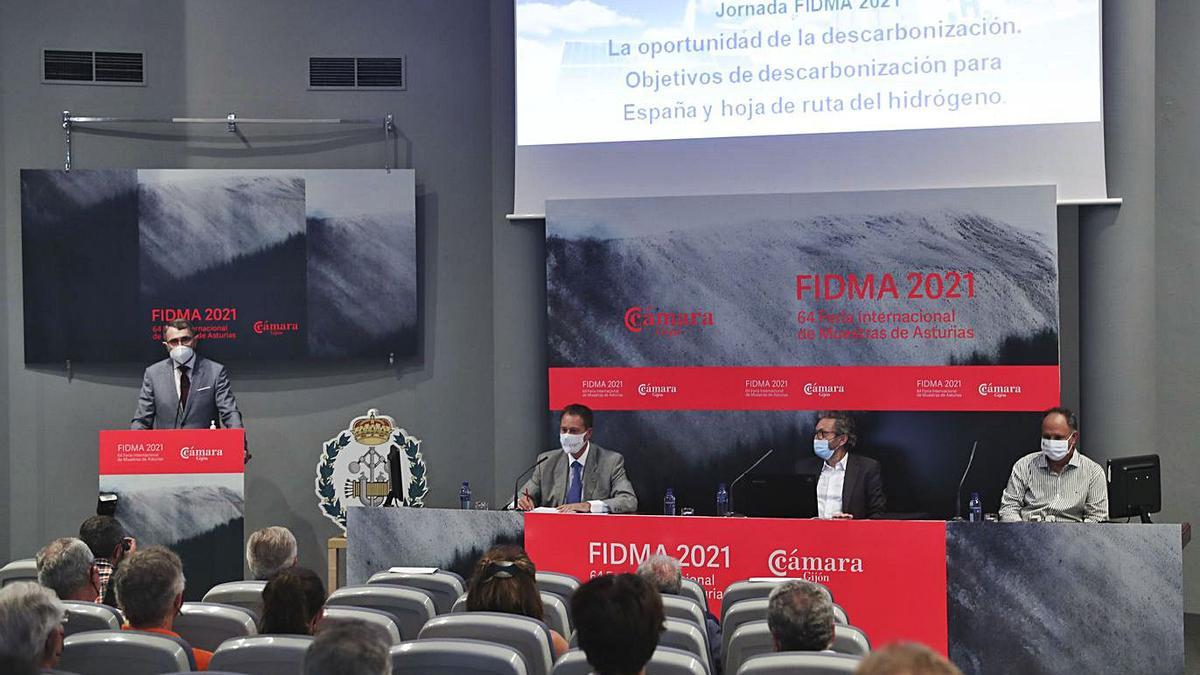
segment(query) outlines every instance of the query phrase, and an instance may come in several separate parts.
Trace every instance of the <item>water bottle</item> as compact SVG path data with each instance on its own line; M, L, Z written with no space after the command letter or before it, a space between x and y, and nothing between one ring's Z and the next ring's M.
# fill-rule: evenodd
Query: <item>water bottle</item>
M969 504L969 522L982 522L983 520L981 499L978 492L972 492Z
M667 488L664 499L663 506L663 515L673 516L676 515L676 499L672 488Z
M717 516L726 516L729 512L729 496L725 483L720 483L716 495Z
M472 496L468 481L463 481L459 496L460 498L460 509L469 510L472 508Z

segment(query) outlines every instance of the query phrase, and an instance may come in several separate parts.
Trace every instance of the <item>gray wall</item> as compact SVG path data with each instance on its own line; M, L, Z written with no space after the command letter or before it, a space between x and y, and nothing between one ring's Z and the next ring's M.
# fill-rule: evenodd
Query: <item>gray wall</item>
M8 556L10 534L9 519L9 500L7 496L10 492L11 472L9 468L9 444L7 440L9 428L9 359L7 358L9 341L9 326L7 304L11 303L12 293L4 293L6 307L0 308L0 469L4 469L0 481L0 508L0 559L7 560ZM6 58L0 49L0 106L3 102L4 80ZM5 156L4 132L5 126L5 116L0 113L0 166ZM7 290L7 255L0 255L0 282L4 283ZM6 214L7 182L5 188L0 189L0 214ZM4 240L7 244L8 239L6 234ZM4 13L0 12L0 21Z
M0 3L0 202L6 244L0 266L8 303L0 321L0 456L9 497L0 502L0 555L27 555L51 537L72 532L94 506L96 429L123 426L132 408L140 367L79 369L69 381L62 368L30 369L23 362L18 169L61 165L62 145L58 111L122 115L375 116L392 111L403 136L393 163L417 170L423 355L406 363L277 368L234 364L235 387L249 422L256 456L248 471L248 529L281 522L297 532L305 561L320 567L326 538L337 531L316 512L311 486L319 443L369 406L382 408L425 441L434 506L452 506L458 481L471 480L477 496L499 504L546 437L544 231L541 222L507 223L513 188L513 10L509 0L361 0L355 3L116 0L92 3L51 0L39 3ZM1153 3L1106 2L1106 104L1110 192L1127 200L1126 208L1061 209L1063 402L1083 408L1089 453L1101 458L1157 449L1164 457L1164 521L1195 518L1200 468L1189 446L1197 433L1196 337L1200 315L1193 289L1200 250L1194 180L1200 141L1200 90L1192 73L1200 51L1191 35L1200 24L1200 8L1188 0ZM309 140L312 129L288 129L291 140L248 127L251 149L219 130L131 127L121 136L92 133L75 138L78 167L381 167L386 154L373 131L358 138ZM146 50L149 86L135 89L40 85L37 59L44 46ZM308 54L407 54L410 88L404 93L315 93L304 90ZM1186 554L1189 610L1200 610L1196 557ZM1111 40L1141 27L1139 40Z
M1155 279L1157 331L1152 371L1158 392L1156 416L1147 416L1139 410L1123 411L1138 421L1140 446L1128 450L1160 453L1164 465L1162 522L1200 521L1200 459L1195 446L1200 435L1200 354L1198 350L1200 327L1200 200L1196 177L1200 176L1200 89L1195 70L1200 61L1200 46L1194 36L1200 27L1200 4L1190 0L1170 0L1157 3L1157 84L1155 265L1141 272ZM1200 612L1200 557L1194 543L1184 554L1186 612Z
M535 450L544 449L549 394L546 389L544 223L532 221L505 222L503 216L512 210L515 130L515 92L513 86L504 86L514 80L513 3L506 0L492 1L493 117L493 197L495 224L492 233L493 256L494 374L496 474L494 478L497 501L510 500L517 474L532 462Z

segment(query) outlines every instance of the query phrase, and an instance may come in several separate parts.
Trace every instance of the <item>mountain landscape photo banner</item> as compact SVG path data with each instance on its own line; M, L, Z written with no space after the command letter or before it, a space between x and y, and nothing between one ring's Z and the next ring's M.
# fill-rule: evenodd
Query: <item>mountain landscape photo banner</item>
M25 340L25 363L142 361L159 355L162 325L175 318L189 319L200 337L205 355L222 360L282 360L386 357L416 354L417 338L415 180L413 171L351 170L21 170ZM63 326L83 326L85 331L65 331Z
M547 204L547 274L550 407L576 402L606 410L782 410L1029 411L1056 405L1059 399L1058 292L1055 192L1053 187L1002 188L779 195L745 195L556 201Z
M558 410L575 401L597 409L595 440L622 453L643 513L656 513L666 488L698 514L714 513L713 492L771 450L759 473L790 473L811 456L816 410L852 410L856 416L859 440L853 451L881 462L888 513L903 517L948 517L957 512L956 490L975 442L979 447L963 493L980 492L986 511L994 511L1014 460L1038 449L1039 410L1059 404L1059 345L1056 192L1052 186L1003 188L775 195L747 195L548 201L546 263L549 381L548 443L557 442Z

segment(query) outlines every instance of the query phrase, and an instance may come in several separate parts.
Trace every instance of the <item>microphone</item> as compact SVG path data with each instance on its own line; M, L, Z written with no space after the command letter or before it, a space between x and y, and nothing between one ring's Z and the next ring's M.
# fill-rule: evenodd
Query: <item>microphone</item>
M964 471L959 483L956 495L956 513L955 520L962 520L962 489L972 464L978 445L977 439L973 443L968 463Z
M744 478L774 452L774 449L769 449L748 468L728 485L729 510L733 513L733 487Z
M529 475L539 466L550 458L549 456L544 456L535 462L535 463L519 474L514 485L513 499L510 510L517 510L518 492L522 479Z

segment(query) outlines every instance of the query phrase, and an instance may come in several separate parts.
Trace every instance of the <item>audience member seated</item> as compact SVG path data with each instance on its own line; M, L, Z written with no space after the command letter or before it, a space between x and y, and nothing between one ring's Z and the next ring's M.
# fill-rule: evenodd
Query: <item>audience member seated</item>
M578 588L571 598L571 613L580 648L585 652L588 662L598 675L640 675L656 649L665 620L660 594L646 581L634 574L600 576L592 579Z
M289 634L312 635L317 624L323 616L323 607L326 597L325 587L319 576L311 569L300 567L281 570L268 581L263 591L263 613L259 628L260 634Z
M99 574L101 601L105 604L116 607L115 595L110 583L111 576L122 561L136 550L136 540L128 534L122 525L114 517L97 515L86 519L80 528L79 537L91 550Z
M250 535L246 548L246 557L249 568L255 580L267 580L282 570L295 566L298 558L297 542L293 534L287 528L280 526L272 526L256 531Z
M124 612L127 622L124 628L176 637L181 637L172 630L174 617L178 615L183 599L185 580L180 559L175 553L164 547L156 546L138 551L127 558L114 574L113 582L119 607ZM193 648L197 670L206 670L213 654L205 650Z
M650 556L638 566L636 573L657 589L660 593L684 597L691 597L682 595L682 576L681 563L678 559L662 554L656 554ZM716 674L720 675L722 664L721 652L722 646L722 628L718 619L705 607L701 607L704 617L711 659L716 668Z
M36 562L39 583L55 592L61 600L73 600L91 602L98 602L100 597L100 581L93 554L82 540L74 538L58 538L37 553Z
M391 663L389 651L390 641L381 628L358 621L341 621L328 625L322 626L307 650L304 661L304 675L390 675Z
M828 651L834 639L834 617L832 604L826 593L815 584L800 580L791 580L778 585L769 595L767 620L769 629L774 641L776 651Z
M897 642L867 656L860 664L855 675L963 675L955 665L933 650L921 644L909 642Z
M468 584L466 607L468 611L488 611L522 615L544 621L544 607L536 582L536 567L523 548L512 545L493 547L481 557ZM551 630L552 650L556 659L569 650L569 642L556 631Z
M39 669L52 669L57 663L63 648L65 611L64 606L51 590L34 583L26 581L12 583L0 589L0 658L0 663L6 666L1 672L26 672Z

